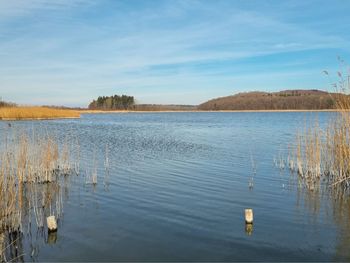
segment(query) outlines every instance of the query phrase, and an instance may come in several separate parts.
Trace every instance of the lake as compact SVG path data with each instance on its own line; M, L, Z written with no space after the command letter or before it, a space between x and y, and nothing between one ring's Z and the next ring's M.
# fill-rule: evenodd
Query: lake
M350 261L350 202L347 196L337 200L329 193L311 192L298 186L298 178L287 170L276 167L274 161L282 156L287 157L289 144L294 142L296 133L309 119L317 116L321 127L336 113L268 112L207 112L189 112L185 113L135 113L113 114L83 114L80 119L41 121L24 121L12 122L12 127L8 127L7 122L0 122L0 131L33 129L40 132L51 133L63 140L68 137L79 141L81 163L78 176L72 174L63 195L64 211L59 221L58 231L54 235L38 230L34 223L21 235L20 240L24 255L19 258L26 261L319 261ZM246 227L244 217L244 208L252 208L254 212L254 225ZM97 185L90 184L87 179L95 168L97 176ZM248 186L253 180L253 187ZM108 173L106 167L108 161Z

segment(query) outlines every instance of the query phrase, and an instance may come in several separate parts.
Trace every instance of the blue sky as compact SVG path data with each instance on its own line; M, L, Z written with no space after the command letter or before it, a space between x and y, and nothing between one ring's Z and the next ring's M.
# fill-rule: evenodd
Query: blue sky
M285 89L330 89L329 82L322 73L324 69L334 74L339 68L338 55L350 64L350 0L326 1L267 1L232 0L222 1L172 0L166 1L130 0L122 1L86 0L0 0L0 95L3 99L23 104L49 104L73 106L85 106L94 98L100 95L125 94L134 95L139 103L197 104L212 98L252 90L273 91Z

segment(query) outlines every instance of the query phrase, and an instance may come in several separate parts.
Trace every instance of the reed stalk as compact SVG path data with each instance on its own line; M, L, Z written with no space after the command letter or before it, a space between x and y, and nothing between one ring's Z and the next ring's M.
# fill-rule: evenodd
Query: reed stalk
M14 131L6 135L6 138L0 138L0 236L5 233L21 232L23 227L31 222L33 216L38 228L44 227L45 217L49 215L56 215L57 219L63 212L62 191L63 178L68 175L76 172L75 167L79 167L78 163L74 161L71 152L73 147L67 139L62 145L53 136L34 133L30 136L28 132L23 132L17 133Z
M304 132L297 136L296 142L294 162L296 163L298 173L307 187L312 190L320 186L320 182L325 181L329 187L342 187L348 189L350 188L350 99L349 95L350 89L350 76L344 77L341 73L337 73L340 79L336 85L338 92L334 95L337 111L334 119L330 120L325 129L320 128L317 120L308 128Z

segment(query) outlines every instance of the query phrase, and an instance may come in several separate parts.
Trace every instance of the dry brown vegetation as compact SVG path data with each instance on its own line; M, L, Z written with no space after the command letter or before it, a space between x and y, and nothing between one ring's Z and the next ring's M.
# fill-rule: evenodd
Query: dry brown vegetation
M66 118L79 118L80 114L78 111L65 109L59 109L43 107L0 107L0 120L11 120L34 119L45 119Z
M270 93L266 92L253 92L241 93L231 96L214 99L206 102L198 106L198 110L311 110L332 109L336 108L334 97L335 94L317 90L285 90L287 91L274 92ZM339 96L344 96L343 94L339 94Z
M335 93L334 100L337 111L334 119L330 120L326 128L320 128L317 120L303 132L297 136L297 141L294 153L289 162L289 167L292 171L296 171L308 189L313 190L320 187L322 182L326 182L326 186L335 187L339 186L344 189L349 189L350 185L350 100L348 96L341 95L340 93ZM340 79L335 86L339 92L343 92L345 94L350 91L349 76L343 77L341 73L338 73Z
M56 139L49 135L37 134L34 131L17 133L13 132L6 132L1 134L0 143L1 152L0 155L0 261L6 261L6 251L14 247L10 245L11 239L6 237L13 235L20 235L24 228L34 220L38 228L43 228L46 216L55 215L58 219L62 215L62 194L63 182L67 175L79 172L75 169L79 169L77 154L74 150L74 145L66 143L60 145Z

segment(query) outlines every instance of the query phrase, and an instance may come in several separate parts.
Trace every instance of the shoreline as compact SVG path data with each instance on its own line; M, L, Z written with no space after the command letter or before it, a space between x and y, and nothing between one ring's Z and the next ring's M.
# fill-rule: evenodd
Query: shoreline
M47 120L64 119L78 119L81 117L41 117L34 117L30 118L0 118L0 121L26 121L43 120Z
M78 110L79 114L118 114L139 113L143 113L141 114L148 113L267 113L267 112L271 113L304 112L342 112L345 110L329 109L324 109L322 110L207 110L170 110L150 111L146 111L124 110L112 110L108 111L98 110ZM22 121L51 120L74 119L80 119L82 116L68 116L64 117L63 115L59 117L41 117L7 118L0 118L0 122L3 121Z
M252 112L250 113L259 112L340 112L344 110L330 109L323 109L321 110L170 110L148 111L126 110L79 110L78 112L81 114L101 114L122 113L173 113L177 113L175 112L183 113L187 112L200 113L211 112L209 113L220 112L235 112L239 113L243 112Z

